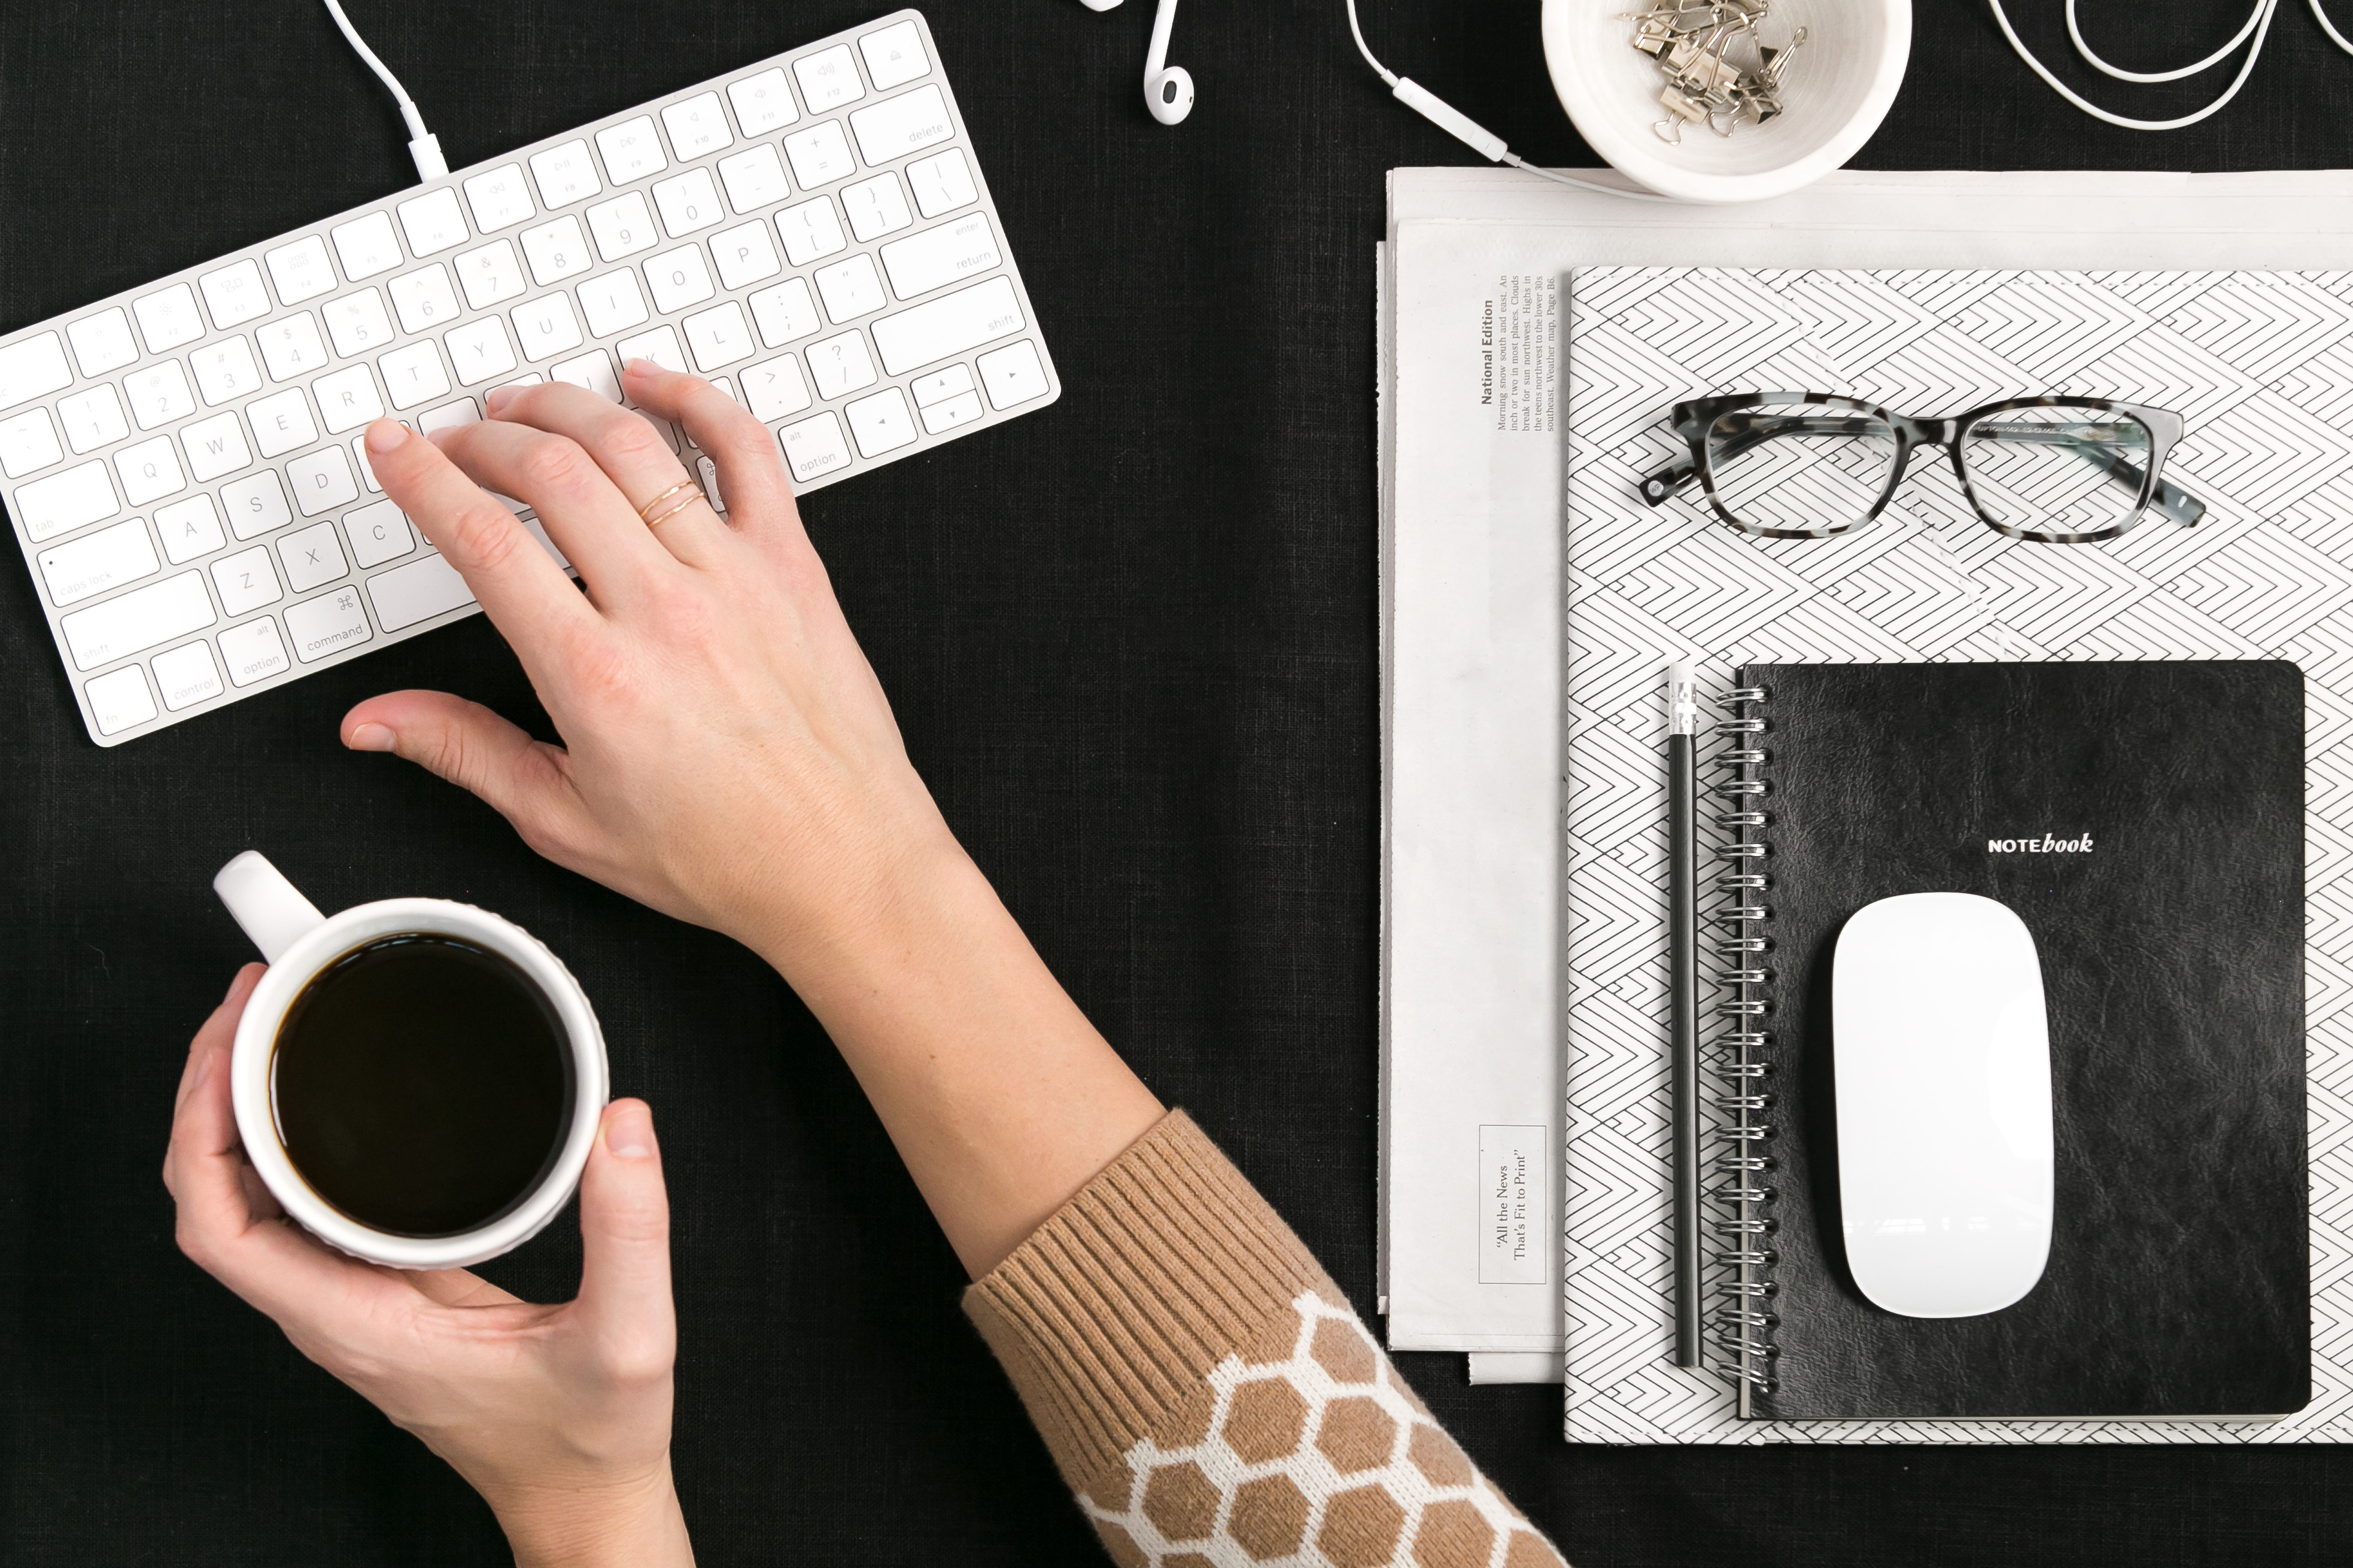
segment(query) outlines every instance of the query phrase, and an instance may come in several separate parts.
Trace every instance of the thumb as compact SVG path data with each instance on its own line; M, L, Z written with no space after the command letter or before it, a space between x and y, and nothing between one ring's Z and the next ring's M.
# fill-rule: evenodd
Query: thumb
M392 752L475 795L503 815L534 847L543 849L565 836L558 832L573 804L564 749L533 740L524 731L483 706L440 691L405 690L372 698L350 710L340 727L343 742L352 750Z
M675 1345L669 1251L669 1205L649 1109L641 1100L625 1099L608 1105L582 1180L580 1198L585 1264L577 1310L622 1372L667 1373Z

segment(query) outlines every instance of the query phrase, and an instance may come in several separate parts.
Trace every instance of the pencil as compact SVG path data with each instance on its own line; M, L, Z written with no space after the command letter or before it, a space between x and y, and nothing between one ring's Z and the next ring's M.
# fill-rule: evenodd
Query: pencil
M1678 1367L1702 1366L1697 930L1696 890L1696 757L1698 706L1693 666L1678 662L1668 668L1669 903L1671 992L1670 1040L1672 1087L1675 1358Z

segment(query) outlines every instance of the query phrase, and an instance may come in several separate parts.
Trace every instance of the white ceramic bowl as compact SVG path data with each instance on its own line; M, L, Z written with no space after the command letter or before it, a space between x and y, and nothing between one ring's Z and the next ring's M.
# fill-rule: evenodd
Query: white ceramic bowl
M1661 195L1697 203L1756 201L1799 189L1844 163L1878 128L1896 93L1907 65L1912 29L1911 0L1775 0L1760 31L1767 45L1778 47L1802 25L1809 38L1790 58L1782 82L1785 113L1762 125L1745 125L1723 138L1702 126L1684 126L1680 146L1668 143L1652 128L1669 115L1659 100L1663 80L1654 58L1632 47L1629 0L1545 0L1543 31L1549 71L1563 106L1587 144L1616 168Z

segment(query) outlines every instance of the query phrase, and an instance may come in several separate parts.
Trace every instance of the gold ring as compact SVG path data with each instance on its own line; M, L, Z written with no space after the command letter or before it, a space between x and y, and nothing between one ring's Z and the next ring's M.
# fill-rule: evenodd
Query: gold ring
M707 499L699 486L691 480L683 480L660 492L639 510L639 515L649 529L656 528L662 522L696 501ZM671 497L680 495L681 491L689 492L658 515L654 510Z

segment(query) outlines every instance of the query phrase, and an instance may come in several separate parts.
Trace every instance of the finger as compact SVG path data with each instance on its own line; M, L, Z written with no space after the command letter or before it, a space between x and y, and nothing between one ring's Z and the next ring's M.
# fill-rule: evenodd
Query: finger
M453 1308L515 1305L521 1299L467 1269L396 1271L396 1279L438 1304Z
M669 1205L650 1112L642 1100L622 1099L607 1107L581 1183L581 1218L584 1244L583 1282L575 1310L617 1372L648 1375L668 1372L675 1342L669 1254Z
M707 380L669 371L653 361L642 358L630 361L624 373L624 386L633 403L681 425L694 445L714 460L730 522L744 532L786 533L805 538L776 442L761 422Z
M520 500L534 510L601 605L623 603L657 573L676 568L674 560L652 535L613 480L577 442L512 420L491 419L438 432L434 437L447 456L480 485Z
M533 848L545 854L574 840L580 807L570 780L568 752L537 740L484 706L443 692L411 689L381 695L358 704L346 714L340 728L343 742L354 751L391 752L478 796L506 818Z
M223 998L195 1036L175 1096L174 1113L185 1104L196 1076L199 1061L206 1053L233 1044L236 1029L250 994L268 970L261 963L248 963L238 969Z
M645 530L674 556L698 565L716 564L723 556L724 524L699 491L676 489L693 480L649 418L575 384L556 382L532 386L498 388L489 401L495 419L524 425L571 440L588 454L617 488ZM649 512L659 522L644 521Z
M513 514L459 470L431 441L414 436L395 421L382 418L370 425L365 437L371 469L385 491L421 529L462 578L530 671L543 670L559 637L591 626L597 617L563 572Z

